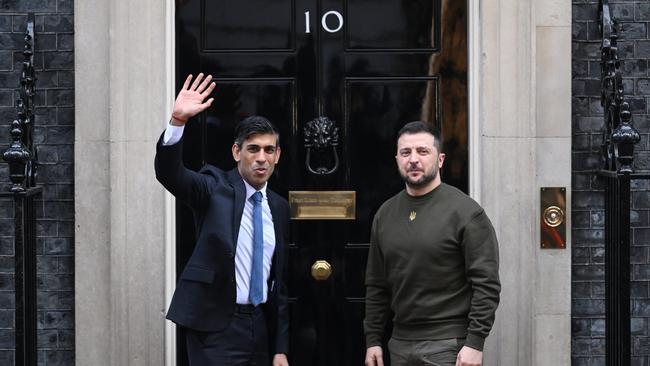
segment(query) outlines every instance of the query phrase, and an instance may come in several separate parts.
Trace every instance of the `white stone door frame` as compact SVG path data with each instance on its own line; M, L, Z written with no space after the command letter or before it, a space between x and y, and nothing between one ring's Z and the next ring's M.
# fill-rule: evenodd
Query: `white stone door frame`
M479 0L468 0L468 27L467 31L468 41L468 117L469 169L469 193L477 202L481 203L481 190L480 179L481 175L480 153L480 145L481 141L480 136L481 117L480 110L480 99L481 75L480 70L481 40L480 4Z
M176 270L176 220L175 197L166 191L165 194L165 306L165 310L168 309L176 284L177 275ZM172 111L175 95L175 1L170 0L166 0L166 19L165 30L167 47L166 60L166 92L167 110ZM170 321L165 321L165 366L176 366L177 354L177 349L176 344L177 338L176 325Z
M174 1L87 0L75 2L75 317L76 363L84 365L175 365L175 328L164 317L175 282L175 210L173 200L153 177L154 146L168 118L174 96ZM571 186L571 106L571 3L567 0L525 0L505 2L498 0L469 0L469 76L470 192L485 208L494 224L500 241L502 297L495 325L486 346L485 365L570 365L570 212L567 250L549 251L539 250L539 188L545 186Z
M75 26L75 326L75 363L79 365L110 366L115 365L161 365L165 363L165 229L173 226L165 222L165 194L153 171L155 144L169 115L169 103L170 37L174 33L169 21L172 1L142 0L134 2L129 0L90 0L74 2Z

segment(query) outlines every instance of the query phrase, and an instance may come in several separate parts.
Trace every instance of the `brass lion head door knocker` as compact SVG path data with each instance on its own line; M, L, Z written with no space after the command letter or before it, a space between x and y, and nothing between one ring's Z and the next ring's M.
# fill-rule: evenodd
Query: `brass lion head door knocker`
M313 174L318 175L328 175L334 173L339 168L339 159L337 151L338 141L338 129L335 125L335 122L326 117L318 117L308 122L304 129L304 145L307 150L305 163L308 171ZM313 155L317 155L315 159L320 166L313 167L312 164ZM332 154L333 158L328 159L327 154ZM334 165L330 167L327 165Z

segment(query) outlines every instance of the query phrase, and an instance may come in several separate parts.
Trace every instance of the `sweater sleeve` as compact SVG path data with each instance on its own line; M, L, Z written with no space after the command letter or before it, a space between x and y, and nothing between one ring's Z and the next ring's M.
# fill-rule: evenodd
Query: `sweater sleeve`
M500 297L500 284L498 272L499 268L498 251L498 245L495 233L491 223L485 212L481 211L465 227L461 244L465 260L465 271L472 288L471 306L470 304L468 333L465 345L478 350L482 351L485 339L488 335L494 322L495 313Z
M366 339L366 347L380 346L384 333L386 322L390 312L390 292L384 271L384 267L383 254L379 245L376 233L377 229L377 217L376 215L372 225L371 236L371 240L366 271L366 294L364 328Z

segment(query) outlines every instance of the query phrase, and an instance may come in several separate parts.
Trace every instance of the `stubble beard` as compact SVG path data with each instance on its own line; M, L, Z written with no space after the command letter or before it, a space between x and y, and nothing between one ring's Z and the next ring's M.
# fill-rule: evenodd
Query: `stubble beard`
M413 188L420 188L427 185L434 180L437 176L438 172L438 168L434 167L431 173L427 175L428 174L423 174L419 179L413 180L408 176L408 172L405 174L401 174L402 178L408 187Z

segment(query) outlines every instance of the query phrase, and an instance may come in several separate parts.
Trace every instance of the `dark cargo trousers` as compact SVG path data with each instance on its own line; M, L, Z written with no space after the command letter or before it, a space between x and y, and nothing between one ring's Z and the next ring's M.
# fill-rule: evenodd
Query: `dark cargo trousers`
M433 366L455 366L458 353L464 344L465 338L455 338L439 340L411 341L403 340L399 340L391 338L388 344L388 349L390 353L391 366L418 366L422 365Z

